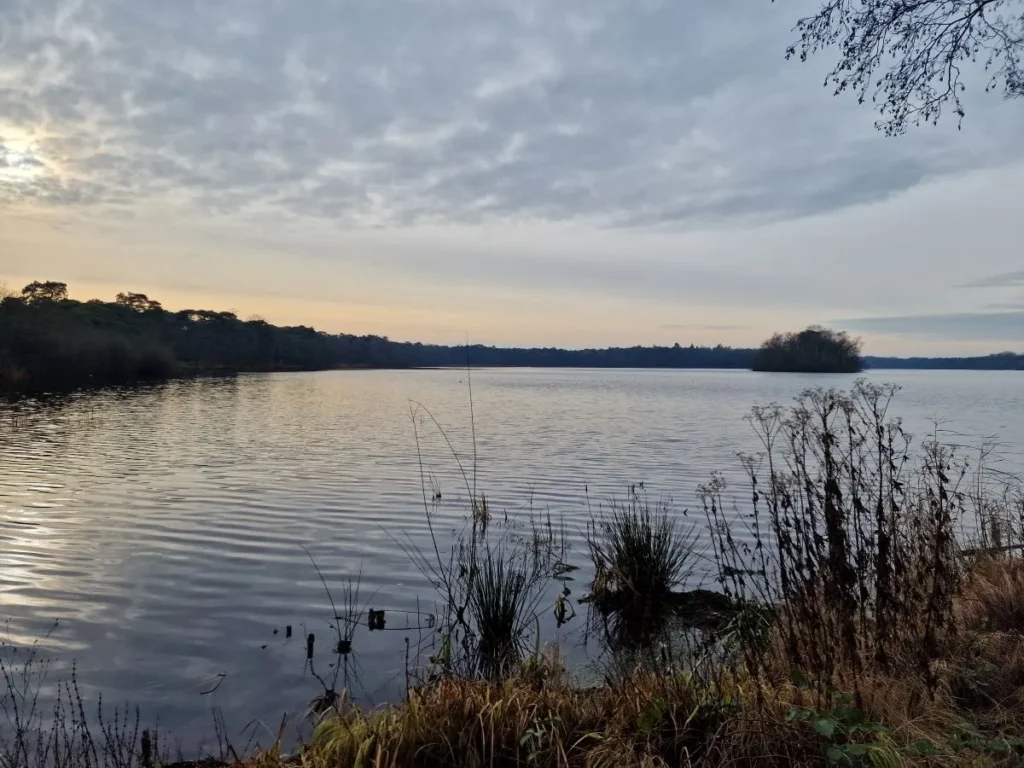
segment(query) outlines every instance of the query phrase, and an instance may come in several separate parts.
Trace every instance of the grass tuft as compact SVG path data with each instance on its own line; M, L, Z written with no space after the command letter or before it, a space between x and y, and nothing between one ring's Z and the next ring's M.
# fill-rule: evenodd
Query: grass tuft
M534 621L537 589L533 579L530 564L525 557L508 554L499 546L496 550L487 548L479 560L478 572L471 583L469 595L469 611L478 633L477 647L485 675L491 678L501 676L520 662L527 647L526 636Z
M614 508L588 525L586 539L594 573L589 599L604 616L611 617L620 629L642 637L662 626L672 611L678 596L676 590L692 578L699 556L698 548L699 536L695 527L687 527L663 505L653 508L643 494L631 489L628 503Z

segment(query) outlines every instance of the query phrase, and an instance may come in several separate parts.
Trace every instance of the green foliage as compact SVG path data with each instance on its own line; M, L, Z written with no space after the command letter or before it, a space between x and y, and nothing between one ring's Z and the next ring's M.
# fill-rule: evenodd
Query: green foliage
M985 753L994 757L1006 759L1015 756L1024 755L1024 741L1018 738L1006 738L981 731L978 727L971 723L962 723L955 730L948 742L949 749L956 753L969 751ZM942 753L933 745L929 746L937 755Z
M538 716L524 733L520 740L520 745L526 752L527 764L532 765L547 762L560 741L560 732L563 727L561 717L548 713Z
M730 653L743 649L757 653L764 653L770 642L773 615L770 607L754 602L740 603L739 608L716 635L718 642Z
M860 341L852 339L845 333L813 326L797 333L776 334L764 343L754 357L753 370L769 372L833 373L856 373L864 368Z
M859 766L870 766L881 764L879 758L892 749L884 737L889 730L881 724L869 722L862 711L853 705L853 697L842 696L838 705L830 711L822 713L815 710L801 707L793 707L787 714L788 721L807 722L824 742L824 754L830 764L852 768Z

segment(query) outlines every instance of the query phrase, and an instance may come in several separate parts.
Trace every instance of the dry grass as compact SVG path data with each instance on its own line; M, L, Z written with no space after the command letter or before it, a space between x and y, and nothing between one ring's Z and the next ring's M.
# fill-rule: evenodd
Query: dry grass
M680 671L663 673L640 670L620 685L578 690L567 684L558 664L535 662L503 682L443 680L411 692L405 704L371 712L344 705L319 727L301 759L308 768L428 766L635 766L1000 765L1017 765L1024 718L1024 644L1020 633L1004 628L1024 594L1024 560L1000 556L977 561L956 600L957 630L943 657L934 663L936 684L910 672L902 675L892 669L838 673L824 697L814 686L786 681L786 656L778 632L764 650L767 659L756 676L743 669L722 669L711 680ZM859 746L848 762L829 760L829 748ZM851 727L842 720L851 712L863 726ZM857 687L859 706L842 693Z
M1024 633L1024 559L1005 556L983 556L972 564L970 575L961 592L955 606L958 623L966 629L978 631L1013 632Z
M580 766L687 765L710 762L757 760L759 765L815 764L820 753L816 741L799 723L787 722L784 701L771 709L736 685L729 697L685 675L663 676L640 674L623 687L574 690L553 677L539 684L535 678L517 676L497 685L476 681L444 681L413 692L403 706L368 714L353 708L322 724L303 757L308 766Z
M972 563L969 576L954 604L958 632L950 648L947 675L950 693L961 709L969 709L990 730L1012 730L1016 734L1024 734L1024 559L1003 555L981 557Z

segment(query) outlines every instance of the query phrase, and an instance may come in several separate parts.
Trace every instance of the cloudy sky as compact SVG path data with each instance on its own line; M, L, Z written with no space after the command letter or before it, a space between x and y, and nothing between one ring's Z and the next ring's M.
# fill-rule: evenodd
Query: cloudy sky
M684 342L755 343L772 331L823 322L861 334L872 353L955 353L1024 349L1024 252L1020 238L1024 191L1024 104L971 90L962 131L953 120L891 140L875 131L872 111L821 86L830 58L802 64L783 59L795 19L816 7L814 0L719 0L709 3L645 0L0 0L0 278L16 287L32 279L64 280L78 299L140 290L174 308L204 306L339 331L380 333L403 339L576 346Z

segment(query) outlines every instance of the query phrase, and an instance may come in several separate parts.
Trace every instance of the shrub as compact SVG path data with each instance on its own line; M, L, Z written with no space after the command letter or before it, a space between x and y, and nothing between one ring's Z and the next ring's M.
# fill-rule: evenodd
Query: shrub
M773 605L778 645L789 667L805 671L821 691L846 675L853 681L867 667L889 671L905 669L934 682L931 665L954 631L952 605L964 575L956 537L966 509L961 485L968 469L951 450L927 441L917 462L910 453L911 438L887 411L898 388L861 382L848 395L834 390L808 390L790 410L775 406L754 408L750 419L765 448L764 455L743 457L751 480L753 509L746 519L752 544L737 542L733 531L737 518L723 514L720 480L702 488L722 587L732 596ZM766 659L753 651L745 661L749 666L763 668Z

